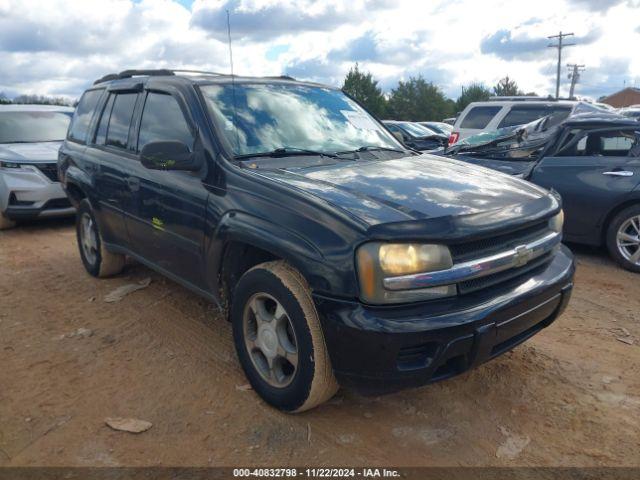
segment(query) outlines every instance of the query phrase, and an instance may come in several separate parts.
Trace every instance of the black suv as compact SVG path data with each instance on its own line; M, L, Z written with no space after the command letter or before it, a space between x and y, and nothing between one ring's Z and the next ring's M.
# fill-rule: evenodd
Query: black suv
M127 71L102 78L83 94L59 155L59 175L70 200L78 207L77 236L82 261L90 274L101 277L120 272L128 255L228 310L238 357L253 388L267 402L286 411L305 411L332 397L339 384L374 393L420 385L449 377L508 351L554 321L570 298L574 268L571 253L561 245L562 213L559 198L538 186L490 170L449 159L421 154L405 149L385 127L339 89L287 78L253 78L154 70Z

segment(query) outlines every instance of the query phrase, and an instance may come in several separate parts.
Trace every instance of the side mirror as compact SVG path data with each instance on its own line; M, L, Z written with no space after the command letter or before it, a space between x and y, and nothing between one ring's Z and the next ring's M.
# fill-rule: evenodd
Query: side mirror
M195 171L199 170L201 166L196 156L184 143L177 141L156 141L148 143L142 148L140 156L142 165L149 169L160 170L174 170Z

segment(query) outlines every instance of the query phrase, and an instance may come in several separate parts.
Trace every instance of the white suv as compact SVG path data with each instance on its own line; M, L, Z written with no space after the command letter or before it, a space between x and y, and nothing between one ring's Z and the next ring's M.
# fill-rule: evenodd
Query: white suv
M38 105L0 105L0 230L12 227L17 219L70 215L75 213L58 180L57 171L58 150L65 137L74 109L69 107Z
M449 139L449 146L462 139L481 132L497 130L503 128L526 124L550 114L558 114L560 120L566 118L580 102L576 101L543 99L539 97L524 96L520 97L492 97L489 101L475 102L468 105L456 119L453 130Z

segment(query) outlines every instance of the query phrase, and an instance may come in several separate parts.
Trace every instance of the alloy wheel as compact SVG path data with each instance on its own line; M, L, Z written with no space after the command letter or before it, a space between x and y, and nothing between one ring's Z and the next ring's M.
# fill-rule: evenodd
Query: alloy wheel
M271 295L264 293L256 293L248 301L244 310L243 321L244 341L252 363L264 381L275 388L283 388L289 385L295 376L298 366L298 348L294 329L288 314L280 303Z
M640 266L640 215L638 216L634 216L624 221L618 230L616 237L617 247L621 255L628 261L635 265Z
M97 240L97 234L94 222L91 216L87 213L83 213L81 218L80 233L81 246L85 257L88 263L95 265L97 258L98 243Z

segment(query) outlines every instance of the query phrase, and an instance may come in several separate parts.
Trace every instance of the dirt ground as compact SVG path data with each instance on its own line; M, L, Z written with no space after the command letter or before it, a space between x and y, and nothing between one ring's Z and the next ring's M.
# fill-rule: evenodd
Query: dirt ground
M574 466L640 466L640 277L617 268L603 252L577 247L578 268L573 299L566 313L553 325L513 351L462 376L430 386L386 396L367 398L342 390L329 404L300 415L284 415L263 404L253 391L241 388L247 383L236 360L229 326L211 305L185 289L139 265L130 265L122 275L102 281L86 275L79 258L72 221L57 221L26 225L0 234L0 466L211 466L226 465L477 466L481 465ZM140 434L118 433L105 425L105 417L132 417L153 422L152 429ZM115 303L104 302L105 296L120 286L151 277L151 284Z

